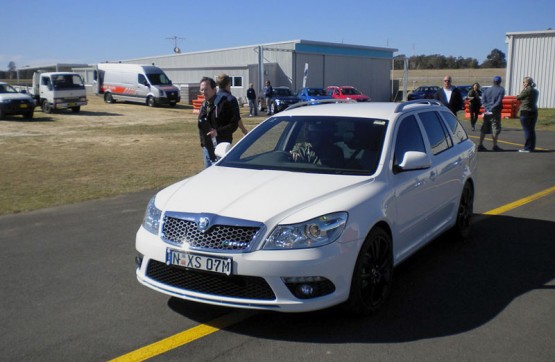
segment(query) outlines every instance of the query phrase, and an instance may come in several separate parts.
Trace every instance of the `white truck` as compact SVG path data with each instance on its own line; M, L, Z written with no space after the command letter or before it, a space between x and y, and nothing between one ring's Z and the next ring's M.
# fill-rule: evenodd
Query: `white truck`
M74 112L79 112L81 106L87 105L86 90L83 80L79 74L68 72L35 72L33 75L33 84L30 93L34 98L37 105L41 107L42 111L46 113L51 113L55 110L66 109L70 109Z
M101 63L96 66L94 77L94 90L97 95L103 95L105 103L113 103L118 100L123 101L143 103L151 107L161 105L175 106L180 100L180 91L171 81L161 68L151 65L147 65L116 63Z

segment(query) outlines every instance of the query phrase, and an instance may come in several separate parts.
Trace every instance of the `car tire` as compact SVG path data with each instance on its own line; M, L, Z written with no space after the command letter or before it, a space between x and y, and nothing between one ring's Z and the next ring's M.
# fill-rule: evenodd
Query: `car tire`
M80 106L75 106L77 107L72 107L71 109L73 113L76 113L80 112Z
M474 188L470 182L466 182L466 183L462 191L457 212L456 222L451 231L452 236L457 240L462 241L466 240L470 235L471 227L471 223L473 215L474 195Z
M53 110L52 111L52 107L49 103L48 100L44 99L42 103L41 108L44 113L51 114Z
M34 114L34 110L31 110L31 111L24 113L23 116L25 119L32 119Z
M359 253L354 269L351 284L349 298L344 306L349 313L357 315L370 315L377 311L385 303L389 296L393 277L393 261L392 242L390 234L381 227L374 227L367 237Z
M156 104L154 98L155 97L149 96L146 100L146 104L150 107L154 107Z
M115 99L113 97L111 93L105 93L104 98L105 103L111 104L115 103Z

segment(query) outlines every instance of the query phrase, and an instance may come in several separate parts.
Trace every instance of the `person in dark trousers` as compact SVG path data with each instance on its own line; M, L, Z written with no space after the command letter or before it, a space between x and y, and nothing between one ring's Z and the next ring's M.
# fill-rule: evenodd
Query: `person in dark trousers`
M470 119L472 131L475 131L475 126L477 122L478 118L480 114L480 110L482 105L480 95L481 97L480 87L480 83L474 83L472 87L468 93L467 98L469 99L468 110L469 108Z
M256 92L252 83L250 83L247 92L247 97L249 105L249 116L257 116L256 94Z
M438 100L451 110L457 116L457 112L462 109L463 102L461 94L458 88L454 87L452 84L452 77L448 75L443 78L443 86L440 90L439 89L433 97Z
M503 151L498 145L498 138L502 128L501 125L501 115L503 107L503 103L502 102L505 95L505 91L503 87L500 86L502 80L500 76L495 76L493 79L493 85L485 90L482 97L482 101L485 111L483 119L483 123L481 128L479 145L478 147L478 151L488 151L483 145L483 142L486 134L491 134L493 142L493 151Z
M265 81L266 86L264 88L264 97L266 102L267 112L268 116L273 114L272 109L272 103L273 89L269 80Z
M238 127L240 116L239 106L236 98L224 89L230 84L230 78L226 75L220 75L218 81L222 87L218 92L216 89L216 83L212 78L206 77L202 78L200 84L200 92L205 98L200 110L198 120L198 124L201 146L203 147L204 159L204 164L207 168L217 161L215 153L215 149L216 145L222 142L227 142L232 143L233 138L232 135Z
M535 151L536 141L536 134L535 129L538 116L538 111L537 104L539 92L535 88L536 85L531 77L528 76L523 78L523 88L519 95L515 98L521 102L519 110L520 112L520 121L524 132L525 142L524 148L518 151L526 153Z

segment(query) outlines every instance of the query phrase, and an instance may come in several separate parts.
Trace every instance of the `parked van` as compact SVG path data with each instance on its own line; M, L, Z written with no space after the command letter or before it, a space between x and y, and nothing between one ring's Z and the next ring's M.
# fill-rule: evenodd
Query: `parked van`
M95 84L95 92L97 95L102 94L106 103L114 103L116 100L143 103L149 106L168 105L174 107L180 100L180 93L178 88L174 86L163 70L155 66L147 65L112 63L101 63L97 65L94 76Z

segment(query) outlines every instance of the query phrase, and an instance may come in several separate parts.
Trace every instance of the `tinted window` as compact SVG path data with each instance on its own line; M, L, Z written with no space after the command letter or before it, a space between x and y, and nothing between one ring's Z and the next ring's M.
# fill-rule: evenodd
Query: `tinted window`
M451 147L452 147L452 141L446 130L440 117L438 113L434 111L424 112L418 114L422 122L429 140L433 155L435 155Z
M441 112L446 121L447 125L453 134L455 143L460 143L468 139L468 136L466 132L463 127L455 116L450 112Z
M403 119L398 131L395 146L394 164L399 164L403 159L406 152L411 151L417 151L426 153L426 150L421 132L415 117L411 115Z

